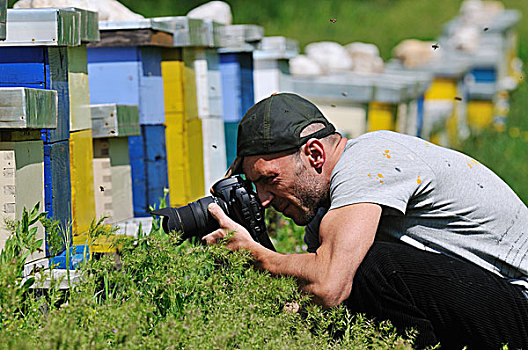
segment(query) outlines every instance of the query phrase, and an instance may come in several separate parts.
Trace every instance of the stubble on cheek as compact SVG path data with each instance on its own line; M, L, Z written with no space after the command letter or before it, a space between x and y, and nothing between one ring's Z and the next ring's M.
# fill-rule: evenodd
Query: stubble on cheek
M315 216L320 206L327 201L329 186L323 183L312 174L310 174L301 164L298 168L295 174L296 180L292 187L292 192L299 201L299 217L294 219L298 225L307 225Z

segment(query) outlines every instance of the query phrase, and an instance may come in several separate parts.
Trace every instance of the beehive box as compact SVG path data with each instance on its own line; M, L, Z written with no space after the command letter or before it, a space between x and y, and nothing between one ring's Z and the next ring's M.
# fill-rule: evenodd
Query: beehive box
M51 90L57 91L57 125L56 129L49 129L44 132L44 139L46 143L68 140L69 136L70 116L68 78L68 60L67 47L6 47L0 46L0 86L5 87L22 87Z
M73 244L86 244L87 234L91 223L95 218L95 201L93 183L94 183L93 174L93 146L92 131L90 129L72 132L71 131L69 145L70 153L71 191L71 201L73 221Z
M297 41L283 37L263 37L260 49L253 52L254 68L254 87L255 103L269 96L273 93L284 91L287 87L287 80L289 76L289 59L297 56L299 50Z
M94 128L92 132L94 138L93 142L94 160L94 184L96 211L96 217L107 216L106 223L116 223L133 217L132 183L128 136L136 136L140 134L138 106L113 104L91 105Z
M161 73L161 63L162 47L167 45L154 42L157 37L147 21L147 27L143 27L143 21L127 23L118 23L114 27L110 22L103 26L102 39L100 43L88 49L88 68L90 83L90 100L92 104L101 104L112 103L137 105L139 109L139 118L143 133L138 136L129 137L129 146L132 177L134 212L135 216L147 216L149 212L149 206L155 204L163 194L164 188L168 187L165 138L165 118L163 84ZM110 33L116 34L118 43L111 37ZM144 47L145 40L149 41L150 47ZM172 44L172 36L165 32L169 37ZM139 35L141 31L148 36ZM163 129L163 136L159 133ZM112 45L121 45L116 48Z
M0 201L1 205L0 210L0 250L2 250L6 241L10 235L10 231L5 226L5 220L19 220L22 216L23 209L25 208L29 211L38 203L40 203L40 211L44 210L45 199L44 194L44 161L43 144L41 140L34 140L34 141L0 142ZM44 239L39 251L31 257L29 261L37 259L45 256L45 250L44 231L42 226L38 223L37 228L37 239Z

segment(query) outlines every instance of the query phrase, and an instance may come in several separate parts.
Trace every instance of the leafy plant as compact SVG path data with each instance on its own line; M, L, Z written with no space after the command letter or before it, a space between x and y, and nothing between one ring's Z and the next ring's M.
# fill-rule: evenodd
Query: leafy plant
M45 213L39 213L39 203L37 203L30 213L24 207L23 212L22 219L15 224L15 222L7 226L14 230L13 234L8 238L2 251L0 251L0 265L4 266L10 264L16 265L17 269L22 269L27 258L33 253L42 248L43 239L37 239L37 227L34 226L41 218L45 216Z
M20 221L11 223L8 227L12 228L12 233L5 242L4 250L0 251L0 324L9 324L13 314L14 316L21 312L21 305L24 300L24 296L35 281L34 278L23 279L24 265L30 255L41 249L43 240L37 238L37 229L36 224L46 213L39 213L39 204L38 202L29 213L25 207Z
M49 348L100 348L104 347L149 348L280 348L297 349L309 347L335 349L396 348L409 349L412 342L396 335L389 325L378 327L368 321L349 313L342 307L326 310L311 304L309 296L300 292L294 279L286 277L274 277L253 267L251 255L244 251L232 253L223 246L211 246L195 245L189 242L180 243L177 236L164 234L162 230L154 230L148 235L122 237L118 253L104 255L81 266L82 280L63 293L55 285L46 290L13 295L5 284L0 285L2 298L11 300L0 304L4 317L0 326L1 348L28 348L38 346ZM6 271L2 269L0 275L3 282ZM280 228L276 235L283 234Z

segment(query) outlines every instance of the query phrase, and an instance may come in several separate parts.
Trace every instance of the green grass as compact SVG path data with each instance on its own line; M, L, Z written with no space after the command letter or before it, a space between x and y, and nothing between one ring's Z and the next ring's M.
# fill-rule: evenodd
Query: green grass
M63 349L135 348L240 349L303 349L307 348L328 349L411 349L411 342L393 334L394 330L387 322L377 326L360 316L352 316L342 307L326 310L311 304L308 296L300 293L294 280L287 277L272 277L269 273L255 270L248 252L231 253L224 246L204 246L185 243L180 245L177 237L155 230L147 236L141 235L137 239L124 237L118 254L103 256L84 265L82 281L66 292L53 288L45 290L33 290L20 283L20 265L14 264L21 250L11 253L0 253L0 349L27 349L37 347ZM31 235L28 225L16 237L23 238ZM287 307L295 303L300 307L296 313Z
M515 92L511 95L511 107L510 114L507 121L506 130L500 132L490 128L475 134L465 141L461 148L463 152L473 157L496 172L500 176L511 186L525 203L528 203L528 183L526 180L526 174L528 174L528 141L528 120L526 117L526 113L528 106L528 88L527 83L522 83Z
M308 298L297 290L295 282L289 278L275 278L252 267L250 257L244 253L229 254L223 247L205 247L188 244L178 245L173 237L165 235L157 230L147 237L125 241L118 256L108 255L83 266L85 279L68 293L52 288L45 292L28 290L28 285L21 285L21 256L37 243L29 239L21 239L0 260L0 348L104 348L111 347L134 348L142 346L148 348L331 348L380 349L409 348L411 343L395 336L387 323L377 327L367 320L352 317L342 308L324 310L310 304ZM313 2L297 0L279 1L275 0L257 1L231 0L235 23L251 23L263 25L266 35L281 35L297 39L302 47L313 41L330 40L344 44L355 41L372 42L379 46L383 59L390 58L392 48L403 39L412 38L432 40L441 33L443 24L458 12L461 0L361 0L339 1L324 0ZM460 149L496 171L528 203L528 184L525 180L528 169L528 122L524 116L528 106L528 86L524 82L511 96L511 112L504 133L489 129L470 137ZM183 15L202 1L144 0L123 0L124 4L146 16ZM273 237L279 250L285 252L302 250L302 231L289 221L279 218L273 221ZM520 58L525 62L528 58L528 21L524 20L518 25ZM528 2L524 0L504 0L506 8L516 8L528 16ZM293 313L285 310L284 306L293 302L299 303L301 312ZM11 226L21 234L29 230L29 224Z

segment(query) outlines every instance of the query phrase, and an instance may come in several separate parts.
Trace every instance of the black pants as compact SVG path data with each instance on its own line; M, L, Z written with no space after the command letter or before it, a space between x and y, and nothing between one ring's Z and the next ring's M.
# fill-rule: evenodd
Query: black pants
M411 327L419 331L415 346L420 348L440 342L442 349L460 349L466 345L471 349L498 349L507 342L510 350L521 348L528 350L528 298L524 295L521 287L512 285L505 280L470 263L443 255L423 251L403 244L395 243L375 242L367 254L355 275L351 296L344 304L352 311L362 313L377 320L390 320L400 333Z

